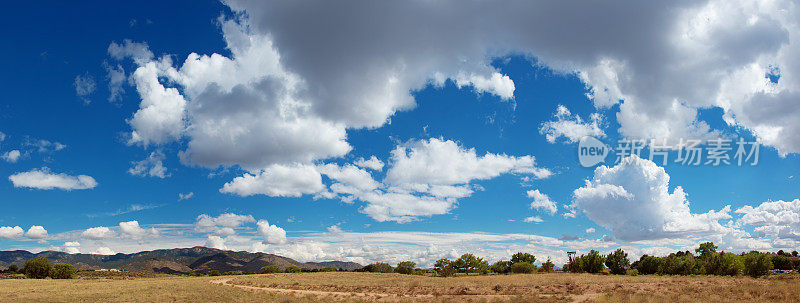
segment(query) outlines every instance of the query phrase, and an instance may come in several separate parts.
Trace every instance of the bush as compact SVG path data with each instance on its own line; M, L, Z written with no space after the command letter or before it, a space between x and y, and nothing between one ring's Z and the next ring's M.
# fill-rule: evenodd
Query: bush
M462 255L456 260L451 263L452 267L458 271L466 273L475 272L479 272L484 273L488 272L489 267L488 262L471 254L467 253Z
M773 265L769 257L765 254L759 252L753 251L743 256L744 269L744 273L752 277L757 277L767 275L773 267Z
M638 273L647 275L651 274L655 274L658 272L661 265L661 258L645 255L643 255L640 259L637 264L636 269Z
M673 253L668 256L661 259L661 263L658 272L659 274L670 275L689 275L695 272L695 269L697 264L694 257L691 254L687 255L678 256L677 254Z
M447 277L452 276L455 274L456 270L454 266L453 265L453 261L450 260L445 258L441 258L443 259L440 259L435 262L434 269L437 275L443 277Z
M771 261L775 269L786 270L791 270L793 266L792 265L791 259L786 255L775 255L771 257Z
M51 278L56 279L70 279L74 278L76 271L75 267L71 264L65 263L56 263L50 273Z
M415 262L408 261L404 261L397 264L397 268L396 266L395 271L396 273L405 274L413 274L416 266Z
M12 273L17 273L19 270L18 266L14 264L10 265L9 265L6 271Z
M735 276L741 274L744 270L744 266L741 257L735 254L723 252L719 254L719 265L716 270L713 274L720 275L724 275Z
M638 276L639 274L638 270L636 269L628 269L626 273L626 275L633 276Z
M47 278L50 274L52 267L49 261L45 257L41 256L38 256L33 259L26 261L24 266L23 271L28 278L42 279Z
M278 266L274 265L270 265L262 268L261 271L264 274L280 273L280 269Z
M509 261L505 261L501 260L496 262L491 266L490 265L490 270L495 273L502 274L506 274L510 272L510 268L512 263Z
M221 275L220 271L216 270L212 270L208 272L208 275L211 276L219 276Z
M553 272L554 268L554 264L549 258L546 262L542 263L541 268L538 270L541 272Z
M604 259L596 250L592 250L586 255L581 257L583 270L589 273L598 273L602 271L604 266Z
M300 273L301 271L301 269L299 267L295 266L288 266L290 267L286 267L285 270L286 273Z
M362 268L362 270L366 272L385 273L390 273L394 272L392 266L387 263L377 262L379 263L370 264Z
M530 263L526 262L520 262L518 263L513 263L510 268L510 271L513 273L524 274L528 274L536 272L536 266Z
M621 249L617 249L615 252L611 253L606 257L605 262L606 267L608 267L611 273L619 275L625 274L629 266L629 261L627 257L627 253L626 253Z
M584 272L583 265L583 258L581 257L574 257L569 263L564 266L565 270L569 272L576 273L580 273Z
M531 254L527 253L518 252L512 256L510 261L512 264L515 263L528 262L526 263L534 264L536 260L535 256Z
M338 271L338 269L333 267L324 267L319 270L321 272L334 272Z

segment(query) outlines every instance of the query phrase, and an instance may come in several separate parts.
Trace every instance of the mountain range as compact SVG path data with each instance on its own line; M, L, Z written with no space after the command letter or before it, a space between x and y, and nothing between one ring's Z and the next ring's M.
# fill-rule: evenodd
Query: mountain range
M254 253L243 251L228 251L198 246L189 248L164 249L127 254L120 253L112 255L82 254L73 254L57 251L47 251L36 253L22 250L10 251L0 251L0 268L5 268L12 264L22 267L25 261L42 255L52 263L71 263L79 270L98 269L115 269L129 271L150 271L170 273L189 273L193 272L206 273L212 270L217 270L221 272L235 271L250 272L260 272L262 267L270 265L276 265L282 270L290 266L296 266L305 270L312 270L327 267L340 268L346 270L360 269L363 265L353 262L336 261L318 262L300 262L290 258L266 253Z

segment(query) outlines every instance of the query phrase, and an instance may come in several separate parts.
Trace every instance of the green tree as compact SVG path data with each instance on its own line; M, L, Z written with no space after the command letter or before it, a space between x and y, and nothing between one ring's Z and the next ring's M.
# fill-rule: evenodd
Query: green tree
M17 273L19 270L18 266L14 264L12 264L8 266L7 271L11 273Z
M384 273L391 273L393 272L393 268L387 263L378 262L376 263L367 265L362 269L367 272Z
M611 253L606 257L605 262L605 266L609 268L612 274L623 275L621 274L626 274L627 270L629 266L629 260L626 253L620 248L615 251L616 252Z
M505 261L501 260L494 263L490 268L491 271L495 273L502 274L506 274L510 272L510 268L512 263L509 261Z
M413 274L416 266L415 262L408 261L404 261L397 264L396 269L395 267L395 272L402 274Z
M34 258L25 262L23 269L23 271L27 277L32 278L39 279L43 279L48 277L52 268L51 264L44 256L38 256Z
M569 272L576 273L580 273L584 272L583 259L582 257L574 257L569 263L564 266L565 270Z
M700 259L705 260L709 257L716 253L717 246L716 246L711 242L704 242L706 243L701 243L697 249L695 249L695 252L700 253Z
M554 268L554 263L548 257L548 260L542 264L539 270L539 271L544 272L553 272Z
M731 253L727 253L723 252L719 254L719 264L715 272L710 274L722 275L735 276L741 274L745 269L742 258L738 255ZM766 260L770 259L765 256Z
M511 256L510 262L513 264L514 263L526 262L529 263L534 264L537 258L533 255L528 253L519 252Z
M220 276L221 274L222 273L218 270L212 270L208 272L208 275L211 276Z
M467 253L460 256L457 260L453 261L451 265L458 271L466 273L475 272L486 272L489 268L488 261L477 257L472 254Z
M660 265L661 267L661 258L655 257L653 256L643 255L638 262L636 268L639 274L656 274L659 270Z
M56 263L50 273L51 278L56 279L70 279L74 278L76 271L75 267L71 264L65 263Z
M775 255L771 257L771 261L775 269L786 270L791 270L792 268L792 263L790 257L787 256L788 254L784 255Z
M456 269L453 265L453 261L450 260L445 258L444 258L437 260L434 265L434 269L438 276L447 277L455 275Z
M333 267L324 267L318 270L321 272L334 272L338 271L338 269Z
M295 266L289 266L285 268L284 272L289 273L300 273L301 271L301 269L299 267Z
M261 268L261 273L264 274L280 273L280 269L278 266L274 265L269 265Z
M511 273L528 274L533 273L537 270L535 265L527 262L520 262L516 263L513 263L510 268Z
M586 255L581 257L583 260L583 270L589 273L598 273L602 271L604 266L604 258L600 255L598 251L592 250Z
M744 269L744 273L752 277L758 277L769 274L768 273L774 267L770 259L766 254L755 251L751 252L743 256Z

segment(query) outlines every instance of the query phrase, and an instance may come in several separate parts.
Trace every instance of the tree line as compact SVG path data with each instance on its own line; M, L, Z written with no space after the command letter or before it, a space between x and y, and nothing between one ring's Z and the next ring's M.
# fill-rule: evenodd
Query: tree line
M23 268L21 269L16 265L12 264L7 269L1 272L15 274L22 273L28 278L39 279L49 278L56 279L71 279L75 277L76 271L75 267L71 264L65 263L59 263L52 265L49 260L42 256L38 256L26 261Z

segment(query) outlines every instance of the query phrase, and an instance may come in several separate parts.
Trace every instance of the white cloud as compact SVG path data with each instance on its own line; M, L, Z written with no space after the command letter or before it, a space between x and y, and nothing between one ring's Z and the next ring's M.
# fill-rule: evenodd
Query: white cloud
M251 223L256 222L252 215L241 215L230 213L225 213L215 217L204 214L198 216L194 224L194 230L198 232L213 232L218 235L228 236L235 234L234 229L239 227L247 223Z
M337 225L332 225L326 228L326 230L330 233L341 233L344 231L340 228L339 224L335 224Z
M112 230L107 227L92 227L94 228L89 228L82 232L81 235L82 238L94 240L99 240L111 238L115 237L117 235Z
M14 239L22 237L24 235L24 231L21 227L17 226L12 227L8 226L4 226L0 227L0 238L5 239Z
M365 168L366 168L377 171L381 171L385 165L384 162L379 159L373 155L368 159L360 158L355 161L354 164L360 167Z
M755 231L762 234L771 236L775 239L788 239L796 241L800 243L800 199L796 199L792 201L772 201L764 202L755 207L747 205L736 210L735 213L744 214L737 222L744 224L756 226Z
M14 163L18 161L19 160L21 156L21 152L18 150L12 150L7 152L2 155L2 159L10 163Z
M565 106L559 105L554 116L556 120L543 122L539 132L545 135L548 142L555 143L559 138L564 137L566 142L571 143L575 143L585 136L604 137L605 134L601 127L602 121L602 117L597 113L592 114L590 117L591 122L584 122L578 114L573 115Z
M123 67L118 64L114 66L104 61L104 67L107 73L106 78L108 82L109 96L107 100L112 103L121 102L121 97L125 92L123 85L127 79L127 76Z
M273 165L254 175L246 172L243 176L237 177L227 183L219 191L225 193L236 194L240 196L265 195L273 197L298 197L304 194L316 194L324 189L321 176L313 165Z
M595 228L589 228L584 231L587 233L594 233L596 232Z
M542 193L538 189L532 190L527 191L527 197L535 199L530 205L530 208L535 209L541 210L547 212L551 215L554 215L557 211L557 206L555 202L551 200L548 195Z
M65 242L61 248L64 252L71 254L76 254L80 253L80 244L81 243L72 241L73 242Z
M209 235L207 239L205 246L211 248L223 250L227 250L228 249L223 238L220 237L215 235Z
M46 238L48 234L46 229L42 226L32 225L29 229L25 234L26 237L32 239L40 240Z
M192 192L188 192L190 193L179 193L179 197L178 201L186 200L190 199L194 197L194 193Z
M46 168L36 169L26 172L20 172L8 177L15 187L25 187L46 190L54 189L55 188L64 190L85 189L90 189L96 187L97 183L94 178L84 175L73 176L62 173L58 174L52 173Z
M718 212L712 211L702 214L691 213L686 195L680 186L675 187L672 193L669 192L669 175L660 167L651 161L633 156L624 159L614 167L601 166L595 169L593 178L586 181L586 186L574 190L575 206L596 223L611 230L616 238L625 241L630 241L718 234L726 230L717 220L731 218L729 205Z
M147 230L140 227L138 221L130 221L126 222L119 222L119 231L123 236L128 237L132 239L139 240L147 236L156 236L160 233L154 228Z
M160 151L152 151L146 159L139 161L134 161L130 163L133 165L130 169L129 167L128 173L135 176L140 176L144 177L146 176L162 178L168 177L167 168L163 164L163 160L165 159L165 155Z
M540 223L544 220L537 216L530 216L532 217L527 217L522 221L528 223L534 222L532 223Z
M275 225L270 225L267 220L259 220L257 223L257 233L264 238L264 244L282 244L287 242L286 233L284 229L279 227Z
M97 250L91 252L91 254L108 255L114 255L115 253L113 250L107 247L100 247L96 249Z
M73 84L75 88L77 96L83 100L85 104L88 104L92 101L87 97L95 91L96 87L96 83L93 77L87 72L83 75L79 75L75 77Z
M120 60L129 57L133 59L137 64L142 65L153 58L154 54L149 49L148 45L145 43L139 43L133 42L128 39L126 39L120 44L113 42L109 45L108 50L109 55L115 59Z
M24 145L26 146L35 148L40 153L52 153L56 151L60 151L66 148L66 145L59 142L55 142L47 140L42 139L36 140L26 139Z

